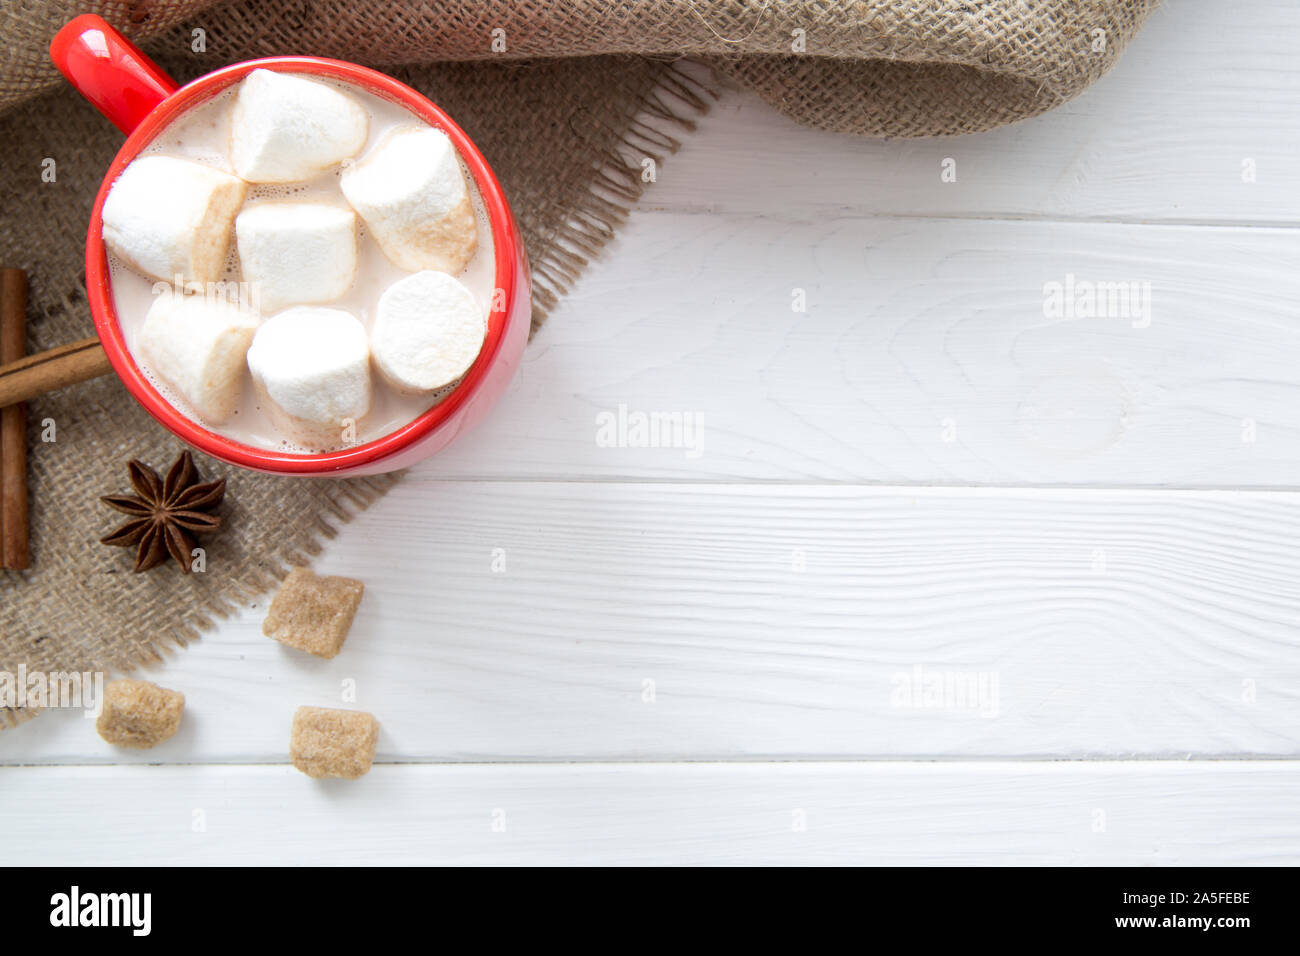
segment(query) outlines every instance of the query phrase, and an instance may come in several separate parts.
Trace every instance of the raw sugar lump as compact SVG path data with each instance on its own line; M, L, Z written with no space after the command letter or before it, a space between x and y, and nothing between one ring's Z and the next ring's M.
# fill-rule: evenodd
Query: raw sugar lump
M109 682L104 689L103 708L97 721L96 728L100 736L109 743L118 746L137 749L149 749L174 735L180 724L185 702L183 694L144 680L122 679Z
M263 634L289 646L327 659L336 656L345 641L364 591L362 581L340 576L319 576L306 568L295 568L285 579L276 594L263 625Z
M365 712L302 706L295 712L291 729L290 756L295 768L313 778L330 777L356 779L368 772L375 756L379 725L374 716Z

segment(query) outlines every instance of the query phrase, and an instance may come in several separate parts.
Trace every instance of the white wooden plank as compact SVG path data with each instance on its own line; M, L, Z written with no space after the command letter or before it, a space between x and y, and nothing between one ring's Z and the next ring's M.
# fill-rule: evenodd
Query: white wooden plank
M601 265L582 280L530 346L513 390L480 431L449 450L421 473L443 477L580 477L1208 487L1292 487L1300 474L1300 433L1294 411L1300 388L1300 328L1293 304L1300 299L1300 231L845 217L804 220L676 214L636 214ZM1074 275L1077 282L1150 282L1150 318L1056 318L1044 314L1051 286ZM690 415L699 425L698 455L684 447L637 447L636 433L613 434L624 446L602 444L598 422L622 408L630 415ZM796 289L807 294L807 313L793 312Z
M741 759L786 757L1034 757L1296 755L1300 748L1300 496L1288 493L1094 492L586 483L433 483L409 481L345 529L319 568L365 579L368 591L344 651L330 662L291 651L260 635L261 605L175 658L153 678L187 694L187 716L178 737L147 753L110 749L78 712L53 712L0 735L0 762L259 762L283 760L292 710L300 704L343 706L344 681L355 681L355 706L374 712L385 728L379 751L388 760L605 759Z
M775 112L751 93L728 93L716 106L642 199L644 207L753 212L782 208L816 214L848 211L920 216L951 215L1183 221L1300 223L1300 190L1293 159L1300 151L1300 64L1294 54L1294 38L1300 30L1300 9L1291 0L1241 0L1232 4L1230 18L1209 3L1181 2L1160 7L1111 73L1080 97L1049 114L972 138L888 141L815 131ZM956 160L956 182L941 182L941 164L946 157ZM1243 181L1243 162L1254 162L1255 182Z
M312 781L287 767L59 767L4 770L0 814L8 860L51 865L224 864L939 864L1294 865L1300 861L1300 768L1291 763L1145 764L787 764L727 765L702 764L451 766L378 766L360 781Z

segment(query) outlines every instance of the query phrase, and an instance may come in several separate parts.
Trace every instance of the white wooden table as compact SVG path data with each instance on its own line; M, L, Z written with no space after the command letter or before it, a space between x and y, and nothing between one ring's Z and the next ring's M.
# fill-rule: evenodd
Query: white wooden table
M151 753L111 750L77 712L51 712L1 738L0 802L8 858L72 863L457 862L1300 863L1300 141L1300 11L1291 1L1250 0L1223 17L1188 3L1162 8L1111 75L1067 108L1013 128L959 141L871 142L799 128L747 95L729 94L667 165L624 230L533 341L514 387L491 421L342 531L317 568L365 578L368 591L345 651L332 662L304 659L260 635L261 601L150 675L188 696L183 730ZM383 725L377 767L360 782L313 782L286 765L290 713L302 703L339 707L345 680ZM1045 300L1065 281L1150 283L1148 313L1057 316ZM699 430L695 447L611 447L597 424L624 405L627 415L686 412Z

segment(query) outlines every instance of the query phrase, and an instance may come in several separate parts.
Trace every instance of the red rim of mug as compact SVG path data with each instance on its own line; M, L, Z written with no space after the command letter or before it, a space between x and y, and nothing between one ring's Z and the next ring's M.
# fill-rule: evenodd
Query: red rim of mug
M414 445L450 418L479 388L502 345L516 293L519 237L501 187L481 153L459 126L422 94L388 75L350 62L314 57L272 57L238 63L209 73L176 90L160 103L128 137L108 169L93 206L86 246L87 289L96 330L114 371L149 414L183 440L214 457L248 468L286 474L317 474L352 469L379 461ZM320 75L340 79L397 104L448 135L473 176L489 220L495 256L495 307L490 311L485 342L474 364L445 398L407 424L372 441L335 452L296 454L257 447L233 440L201 426L175 409L139 369L128 349L114 307L106 249L102 237L102 207L108 191L126 166L170 123L258 68Z

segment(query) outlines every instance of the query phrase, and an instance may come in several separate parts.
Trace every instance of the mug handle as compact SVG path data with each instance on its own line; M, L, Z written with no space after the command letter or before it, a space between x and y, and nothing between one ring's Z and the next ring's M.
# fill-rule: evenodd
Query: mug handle
M146 115L178 88L178 84L125 37L97 15L86 14L76 17L59 30L50 43L49 52L54 64L69 82L98 110L128 136Z

